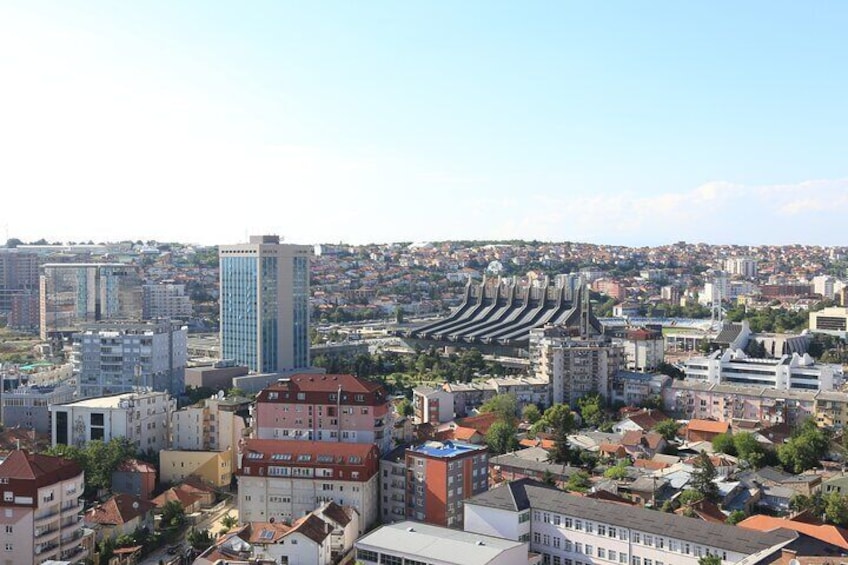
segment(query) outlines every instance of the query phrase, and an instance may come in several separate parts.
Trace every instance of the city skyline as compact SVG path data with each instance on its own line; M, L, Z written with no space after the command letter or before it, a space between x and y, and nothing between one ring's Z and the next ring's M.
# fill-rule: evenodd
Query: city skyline
M848 209L848 173L845 166L848 80L838 70L848 51L840 33L848 8L835 3L810 6L771 3L637 6L614 2L603 6L569 4L445 3L213 4L84 5L49 2L7 2L0 17L0 69L8 84L0 94L1 185L5 187L0 227L6 237L59 241L143 239L220 244L244 242L251 233L277 233L293 243L532 239L640 246L689 241L710 243L847 245L833 230Z

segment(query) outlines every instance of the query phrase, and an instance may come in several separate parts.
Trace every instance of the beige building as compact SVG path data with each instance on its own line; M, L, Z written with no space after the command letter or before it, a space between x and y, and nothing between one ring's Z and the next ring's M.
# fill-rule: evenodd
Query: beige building
M191 476L199 478L202 482L221 488L229 487L232 479L232 450L220 451L198 451L164 450L159 452L160 464L160 481L164 483L176 484L182 482Z
M237 448L240 440L245 437L246 424L245 419L251 400L244 398L224 398L223 393L201 401L194 405L183 408L173 413L171 423L170 449L186 451L228 451L232 454L231 467L235 469Z
M0 534L4 551L0 555L0 563L7 565L40 564L49 560L76 562L88 557L81 543L83 533L79 515L82 510L81 498L84 488L84 472L75 462L57 457L33 454L20 450L15 450L0 465L0 488L3 492L0 517Z
M835 335L844 338L848 335L848 307L830 307L816 312L810 312L809 317L809 329L814 332Z

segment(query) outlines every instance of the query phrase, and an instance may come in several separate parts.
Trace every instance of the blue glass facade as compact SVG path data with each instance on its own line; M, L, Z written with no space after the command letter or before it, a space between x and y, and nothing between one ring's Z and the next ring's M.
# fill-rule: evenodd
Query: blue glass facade
M223 359L233 359L255 371L259 371L257 343L257 295L258 267L256 258L243 256L222 256L220 261L221 279L220 299L221 303L220 321L221 327L221 351Z
M308 294L309 284L309 263L307 257L293 257L293 266L293 358L296 368L309 367L309 298Z

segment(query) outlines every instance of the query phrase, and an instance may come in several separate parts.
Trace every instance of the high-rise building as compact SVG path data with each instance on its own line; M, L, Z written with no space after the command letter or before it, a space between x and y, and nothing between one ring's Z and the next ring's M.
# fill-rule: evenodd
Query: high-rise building
M220 319L221 353L223 359L231 359L257 372L284 372L308 367L310 363L309 346L309 266L313 247L302 245L280 244L278 236L250 236L250 243L220 246Z
M192 306L190 298L186 293L184 284L175 284L171 282L165 282L158 284L143 285L143 319L173 319L188 320L192 315Z
M16 249L10 249L0 248L0 314L10 315L14 309L15 300L19 297L37 295L39 285L38 256L31 253L22 252Z
M42 266L40 289L41 339L46 340L52 335L74 333L82 324L105 320L139 320L142 313L142 298L141 281L137 267L114 263L51 263Z
M140 387L148 387L156 391L167 391L176 397L185 391L184 379L187 356L187 328L164 321L152 322L123 322L113 321L85 327L83 331L73 334L73 353L72 357L74 372L81 397L101 396L132 391Z

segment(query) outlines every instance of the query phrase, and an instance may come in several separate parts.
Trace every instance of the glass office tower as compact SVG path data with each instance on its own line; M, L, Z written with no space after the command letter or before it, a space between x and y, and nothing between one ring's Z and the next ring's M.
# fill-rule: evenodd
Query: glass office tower
M278 236L251 236L249 243L221 246L219 251L220 265L220 336L222 358L248 366L254 372L281 372L309 367L309 262L312 252L311 246L280 244Z

